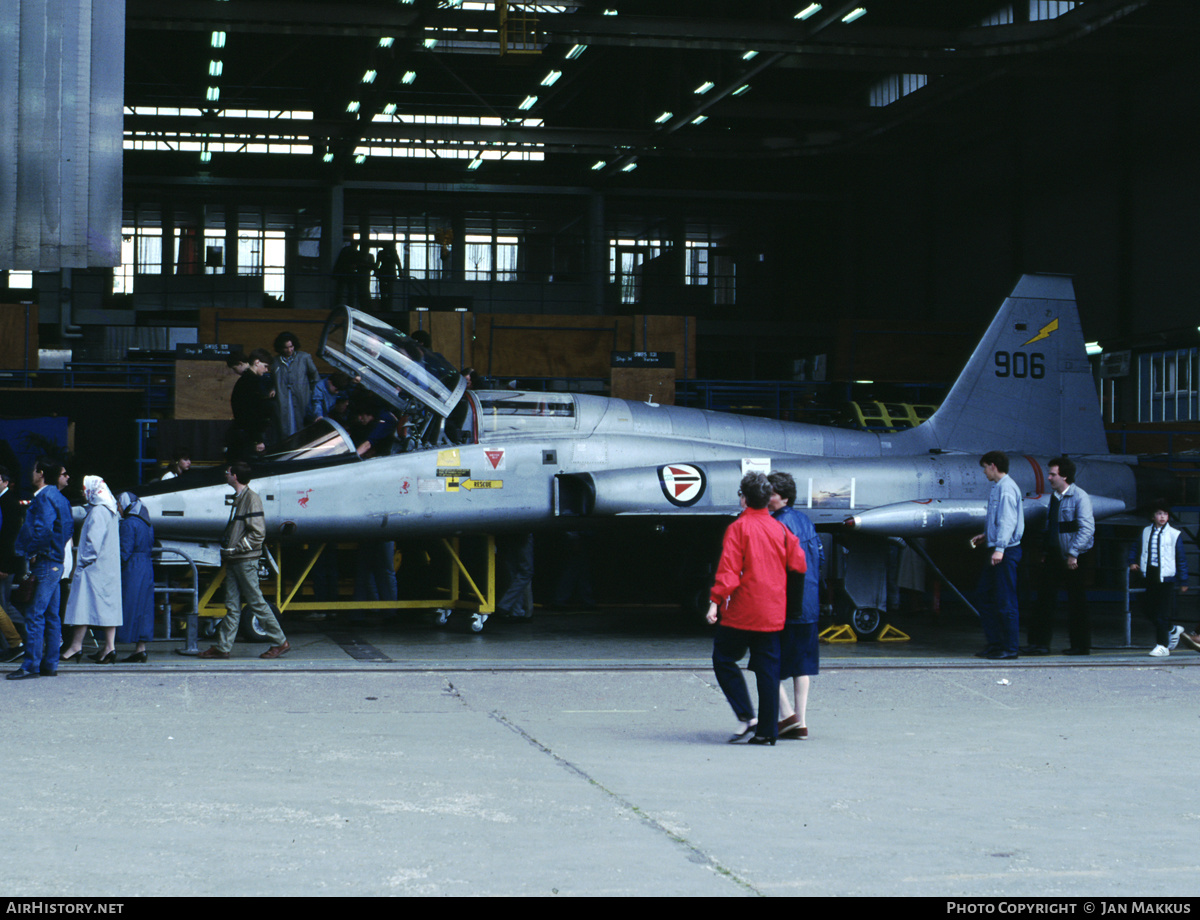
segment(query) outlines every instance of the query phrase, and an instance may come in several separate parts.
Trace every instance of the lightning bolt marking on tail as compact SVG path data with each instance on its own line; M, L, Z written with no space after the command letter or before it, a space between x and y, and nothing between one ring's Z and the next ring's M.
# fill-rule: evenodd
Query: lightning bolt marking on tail
M1056 318L1041 328L1036 335L1024 343L1022 347L1027 346L1033 343L1046 338L1058 329L1060 321Z

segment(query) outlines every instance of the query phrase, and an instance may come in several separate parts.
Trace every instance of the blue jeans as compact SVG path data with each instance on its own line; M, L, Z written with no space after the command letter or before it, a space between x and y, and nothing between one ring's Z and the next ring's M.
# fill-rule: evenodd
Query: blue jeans
M979 612L989 652L1017 655L1019 647L1019 618L1017 588L1017 569L1023 552L1018 545L1005 549L1003 560L998 564L992 565L990 557L985 561L978 588Z
M57 672L62 643L62 633L60 613L60 582L63 572L63 563L39 560L30 567L38 582L33 599L25 611L26 642L22 669L31 673L53 673Z

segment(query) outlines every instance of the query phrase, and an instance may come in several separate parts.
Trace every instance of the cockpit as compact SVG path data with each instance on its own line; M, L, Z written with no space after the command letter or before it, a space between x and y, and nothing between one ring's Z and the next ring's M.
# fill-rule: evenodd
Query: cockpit
M366 313L347 307L339 307L329 319L322 334L321 355L330 364L357 379L359 383L399 411L411 410L413 400L444 418L450 415L460 400L467 386L465 378L439 354L428 349L386 323Z
M337 308L327 322L321 337L320 354L328 363L352 377L357 383L384 402L403 423L396 442L402 451L453 444L475 443L478 439L478 403L467 390L467 380L444 357L422 345L388 324L364 312L344 306Z

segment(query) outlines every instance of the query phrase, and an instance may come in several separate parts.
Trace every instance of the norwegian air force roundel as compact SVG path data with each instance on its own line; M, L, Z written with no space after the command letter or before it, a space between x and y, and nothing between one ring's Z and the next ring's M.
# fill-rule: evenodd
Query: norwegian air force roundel
M659 468L658 474L665 497L674 505L684 507L692 505L703 495L706 483L704 474L698 467L688 464L669 464Z

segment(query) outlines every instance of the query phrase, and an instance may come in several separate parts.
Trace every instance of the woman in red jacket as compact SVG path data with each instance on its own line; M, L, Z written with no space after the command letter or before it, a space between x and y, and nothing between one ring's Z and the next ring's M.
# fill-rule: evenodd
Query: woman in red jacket
M772 518L767 508L772 489L763 473L750 473L743 477L739 494L744 512L726 529L720 563L710 595L710 607L706 618L711 625L720 621L714 640L713 665L718 682L740 723L729 743L775 744L777 732L779 661L779 637L786 619L786 571L806 572L806 560L795 535ZM757 719L738 662L749 651L751 668L756 674L760 710Z

